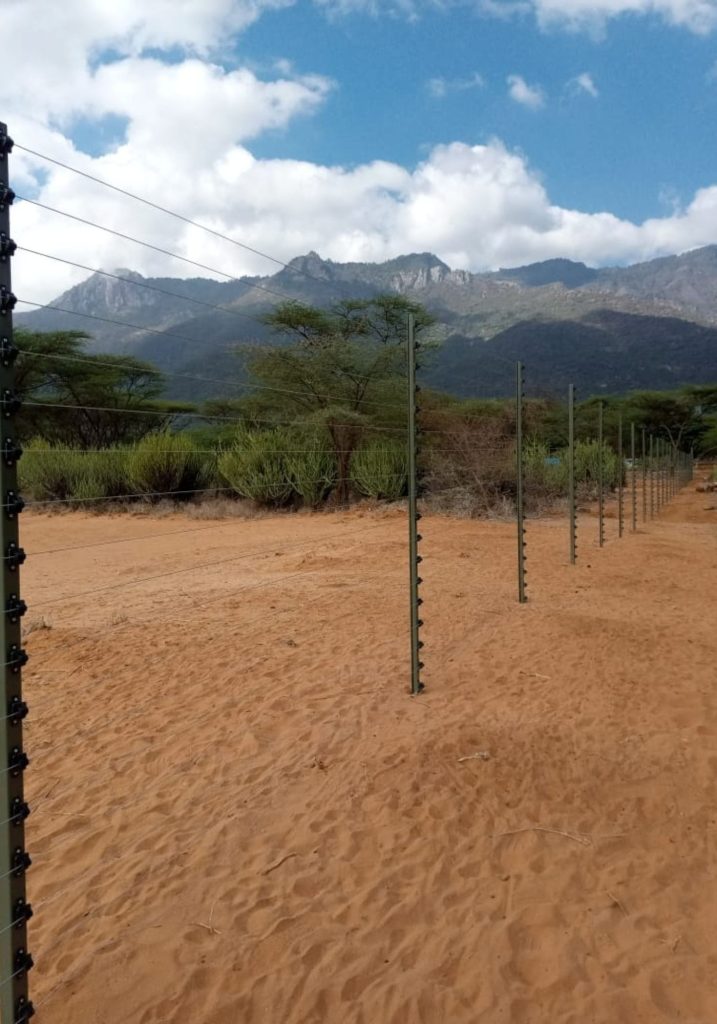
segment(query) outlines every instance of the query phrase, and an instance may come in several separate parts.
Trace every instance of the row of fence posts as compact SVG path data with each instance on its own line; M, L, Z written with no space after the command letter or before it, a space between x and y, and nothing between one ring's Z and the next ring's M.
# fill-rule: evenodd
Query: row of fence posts
M694 454L682 451L663 438L648 435L646 428L641 427L641 448L639 460L637 449L637 424L629 422L629 507L631 533L638 529L638 460L641 466L643 523L654 516L693 476ZM523 364L518 361L516 373L516 512L518 555L517 565L518 599L521 604L527 602L525 561L526 555L524 456L523 446L525 385ZM574 565L578 558L578 518L576 469L575 386L571 384L568 389L568 416L567 483L569 538L569 562ZM606 488L604 455L607 448L605 429L604 403L600 401L597 408L597 467L598 545L602 548L606 544L605 513ZM625 477L626 463L623 415L619 412L615 448L617 463L617 526L619 539L624 536L626 515ZM649 490L649 517L648 512L648 486Z

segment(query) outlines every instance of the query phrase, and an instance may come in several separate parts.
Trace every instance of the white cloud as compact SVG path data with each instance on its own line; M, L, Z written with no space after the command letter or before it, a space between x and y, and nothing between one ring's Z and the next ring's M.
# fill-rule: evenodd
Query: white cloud
M545 96L543 90L537 85L529 85L520 75L512 74L507 77L508 91L510 98L516 102L530 109L535 110L542 108L545 104Z
M247 145L261 132L278 129L320 108L332 86L322 77L297 74L288 63L274 69L275 80L264 81L245 68L226 68L215 55L227 36L280 0L158 0L154 3L125 0L88 5L87 0L11 0L3 15L13 21L21 7L27 17L14 21L14 46L5 55L9 87L3 111L17 142L50 155L285 260L314 248L334 260L382 260L405 252L431 250L452 265L477 270L563 255L596 263L641 259L717 241L717 185L700 190L689 203L638 225L606 213L590 214L557 206L526 159L496 141L474 147L459 142L437 147L414 169L379 160L349 169L293 160L255 158ZM13 186L48 204L235 275L269 273L276 267L262 258L17 150L12 157ZM19 245L97 267L130 266L148 275L194 276L196 268L18 201L12 212L13 234ZM25 253L18 253L13 266L15 290L23 298L46 302L87 274ZM123 136L111 151L93 157L76 149L69 136L76 119L119 118ZM112 46L112 61L98 60ZM152 57L142 50L152 44Z
M591 74L587 72L583 72L568 81L568 88L575 93L585 93L593 98L599 98L599 91Z
M476 88L484 88L485 82L483 78L479 73L476 72L464 78L455 78L451 79L439 76L431 78L427 81L426 86L431 96L438 99L444 98L451 93L467 91Z

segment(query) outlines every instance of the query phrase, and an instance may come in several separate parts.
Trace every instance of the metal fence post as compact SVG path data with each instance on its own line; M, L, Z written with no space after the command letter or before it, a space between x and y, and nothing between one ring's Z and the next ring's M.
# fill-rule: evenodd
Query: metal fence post
M422 539L418 531L418 523L421 517L417 507L418 488L417 481L417 463L418 433L416 424L418 387L416 383L416 357L415 320L413 314L409 314L407 330L408 432L408 507L409 529L409 577L410 599L411 694L416 696L425 688L420 677L423 664L420 658L420 651L423 645L419 635L422 624L419 613L422 600L419 595L419 588L422 580L418 574L418 567L421 561L418 551L418 543Z
M623 444L623 430L622 413L619 413L618 420L617 452L618 470L618 536L622 538L624 530L624 503L623 480L624 467Z
M524 392L523 369L522 363L518 361L516 365L516 500L518 575L518 598L520 603L525 603L527 599L526 591L524 505L524 495L523 491L524 477L523 450L523 404Z
M22 647L21 620L26 608L20 596L19 575L25 556L19 545L18 517L24 505L18 493L17 463L22 453L17 441L16 415L21 404L16 393L15 361L18 355L13 338L12 311L16 301L11 289L11 259L16 246L10 236L10 207L14 198L9 182L9 155L13 146L4 124L0 124L0 493L2 497L2 515L0 519L0 543L3 559L0 619L0 653L5 659L2 670L0 746L0 1021L4 1024L17 1024L28 1021L34 1012L28 997L28 972L33 964L27 949L27 922L32 912L26 900L25 873L31 862L25 850L24 822L30 811L24 799L23 773L29 761L24 753L22 721L28 712L22 697L22 668L28 659Z
M649 474L650 490L650 518L654 520L655 510L655 475L654 452L654 439L651 433L649 440L649 458L650 470Z
M647 458L646 427L641 427L641 465L642 487L642 521L644 526L647 519Z
M599 546L603 547L605 542L604 523L604 412L603 401L598 402L598 508L599 530Z
M631 496L632 514L631 527L633 533L637 528L637 491L636 444L636 432L635 423L631 421Z
M570 538L570 563L575 565L577 557L577 533L578 525L577 520L576 497L575 464L575 386L570 383L568 394L568 491Z

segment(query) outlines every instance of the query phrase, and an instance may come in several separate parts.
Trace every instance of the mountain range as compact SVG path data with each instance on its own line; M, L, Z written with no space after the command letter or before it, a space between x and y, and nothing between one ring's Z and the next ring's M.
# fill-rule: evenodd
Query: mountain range
M228 393L224 382L242 372L236 346L271 344L274 338L260 318L277 303L288 297L323 307L344 298L363 298L387 292L401 294L423 303L437 319L433 334L440 343L425 374L425 382L460 396L499 397L512 393L515 360L525 363L527 394L559 395L573 382L581 394L620 393L636 388L667 389L687 384L717 382L717 245L624 267L595 269L566 259L555 259L485 274L452 269L431 253L405 255L380 264L331 262L313 252L295 259L272 275L231 280L148 278L128 269L93 274L42 309L16 316L18 326L34 330L82 329L91 335L89 351L131 354L154 363L169 375L167 391L171 397L200 399Z

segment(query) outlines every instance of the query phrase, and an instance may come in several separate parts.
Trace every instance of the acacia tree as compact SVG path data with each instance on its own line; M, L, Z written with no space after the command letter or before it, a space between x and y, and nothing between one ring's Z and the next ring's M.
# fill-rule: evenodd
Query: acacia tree
M276 307L264 320L289 344L254 351L248 367L260 386L256 395L242 403L248 419L267 416L320 428L327 436L338 467L337 500L348 499L350 459L367 431L405 425L405 369L408 313L414 314L417 334L425 330L434 320L421 305L398 295L382 295L370 299L344 300L325 310L298 302L287 302Z
M164 387L164 378L151 364L126 356L88 354L84 349L89 336L81 332L31 332L21 329L14 334L19 351L16 379L18 393L26 402L20 424L22 437L41 436L51 442L85 448L106 447L134 441L151 432L164 428L178 412L191 410L193 406L183 403L165 403L159 400Z

